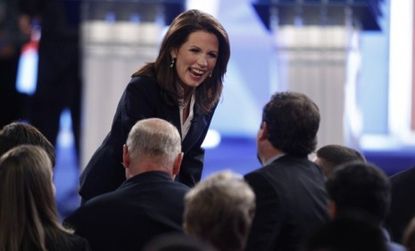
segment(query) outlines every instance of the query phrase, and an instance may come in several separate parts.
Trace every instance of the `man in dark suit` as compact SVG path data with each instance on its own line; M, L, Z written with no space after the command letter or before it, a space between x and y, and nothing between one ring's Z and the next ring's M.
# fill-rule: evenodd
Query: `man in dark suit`
M321 170L312 162L308 160L308 155L316 148L316 136L319 126L320 119L319 110L315 103L303 94L291 92L276 93L264 107L262 121L257 137L257 143L258 157L263 166L259 169L245 175L245 179L252 187L256 195L256 212L247 245L247 250L282 250L287 251L300 249L302 243L316 227L327 221L328 217L326 209L327 195L324 188L324 179Z
M183 155L181 151L181 139L176 127L164 120L152 118L138 121L130 131L126 143L123 147L123 163L127 180L115 191L98 196L90 200L66 219L66 224L73 227L78 235L85 237L90 243L92 250L141 250L145 244L156 236L165 233L182 231L182 216L184 209L184 195L190 189L182 183L172 181L179 170Z
M404 247L391 241L388 233L383 227L383 223L388 211L390 203L390 183L384 172L376 166L360 161L354 161L345 163L337 167L329 177L326 183L326 187L329 197L328 210L331 218L336 219L342 217L359 217L364 219L382 230L387 247L389 251L405 251ZM349 236L343 236L345 239Z
M402 242L403 234L405 229L408 225L412 218L415 217L415 201L414 197L415 191L415 169L414 167L398 173L394 175L390 178L392 188L391 191L391 203L389 215L387 217L386 221L386 225L390 232L392 239L397 242Z

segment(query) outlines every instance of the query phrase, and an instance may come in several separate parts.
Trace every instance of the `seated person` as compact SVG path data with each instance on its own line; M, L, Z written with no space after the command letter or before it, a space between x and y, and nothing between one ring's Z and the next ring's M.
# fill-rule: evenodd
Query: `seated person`
M415 184L415 166L406 170L400 172L390 177L391 186L392 186L391 192L392 196L391 204L389 213L386 219L385 225L386 225L391 234L392 239L397 242L402 242L403 234L407 226L413 217L415 217L415 202L414 198Z
M46 152L51 160L53 168L55 165L55 149L53 145L48 140L38 129L31 125L27 123L21 122L13 122L6 125L0 130L0 156L7 151L16 146L24 144L35 145L42 147Z
M331 144L330 145L326 145L318 149L316 153L316 157L314 161L322 170L325 176L328 177L333 171L335 167L341 164L352 161L359 161L366 162L365 156L358 151L352 148L341 145Z
M388 251L387 246L382 231L376 226L360 217L350 216L342 217L337 218L332 221L327 223L313 233L307 242L304 249L306 251L367 251L371 250L376 251Z
M343 164L337 167L329 177L326 183L326 187L329 197L328 212L333 219L347 214L354 213L362 215L380 228L384 233L384 239L387 240L387 246L389 251L403 251L404 247L391 241L387 232L383 227L383 223L390 205L390 184L388 179L382 170L371 164L356 161Z
M248 239L246 251L273 250L297 251L313 230L328 220L326 205L327 201L327 196L324 186L324 177L318 166L308 159L308 155L315 150L317 142L317 133L320 122L320 114L318 106L306 95L294 92L278 92L272 96L270 101L263 107L262 121L257 136L257 156L263 166L245 175L245 179L255 192L256 198L256 212Z
M181 150L181 139L177 128L165 120L154 118L139 120L132 128L128 136L127 141L123 148L123 164L125 171L126 180L117 190L95 197L88 201L66 219L65 223L73 227L76 233L88 240L93 250L120 251L141 250L148 241L161 234L172 232L182 232L182 217L184 209L184 195L190 189L185 185L173 180L179 172L183 154Z
M49 157L43 149L37 146L27 145L22 145L14 148L5 153L0 159L0 250L15 251L30 251L34 250L49 251L77 251L90 250L87 240L75 235L60 224L55 203L54 194L54 186L52 182L52 165Z
M255 208L255 196L252 190L246 182L239 176L230 172L220 172L209 177L205 180L199 183L186 194L185 201L184 224L184 230L188 234L211 244L220 251L243 251L254 214Z

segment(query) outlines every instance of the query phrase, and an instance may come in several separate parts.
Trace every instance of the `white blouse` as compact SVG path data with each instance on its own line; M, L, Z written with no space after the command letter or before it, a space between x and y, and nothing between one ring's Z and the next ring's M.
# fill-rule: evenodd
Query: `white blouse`
M195 94L191 95L190 106L189 114L186 120L184 122L183 119L183 113L185 108L183 105L179 105L180 117L181 129L182 141L183 141L187 134L190 128L191 124L191 122L194 116L194 112Z

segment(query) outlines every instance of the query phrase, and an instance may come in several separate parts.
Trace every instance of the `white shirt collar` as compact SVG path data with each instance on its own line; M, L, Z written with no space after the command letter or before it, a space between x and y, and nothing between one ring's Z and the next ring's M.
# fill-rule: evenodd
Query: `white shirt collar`
M263 166L269 165L270 164L277 159L285 155L284 153L280 153L282 154L278 154L268 159L268 160L263 163Z

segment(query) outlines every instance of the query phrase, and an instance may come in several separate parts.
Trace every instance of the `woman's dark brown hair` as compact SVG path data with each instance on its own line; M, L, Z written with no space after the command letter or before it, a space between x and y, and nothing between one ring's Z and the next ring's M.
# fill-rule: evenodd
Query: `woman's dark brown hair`
M17 251L25 251L34 250L47 251L47 241L53 239L57 241L66 241L59 237L69 232L60 224L56 207L52 183L52 166L50 158L47 154L41 147L32 145L20 145L10 150L0 157L0 250Z
M196 106L204 113L209 112L217 103L221 95L223 87L223 81L230 55L230 50L229 39L227 33L221 24L212 16L197 10L189 10L182 13L173 20L161 44L159 54L155 62L147 64L132 76L144 75L149 76L155 76L157 82L167 94L166 99L167 103L176 103L178 99L183 98L178 95L177 88L178 77L175 70L169 67L172 60L170 54L173 49L177 49L186 42L190 34L197 31L205 31L213 34L217 37L219 45L219 51L217 61L211 77L206 78L202 84L196 90Z

